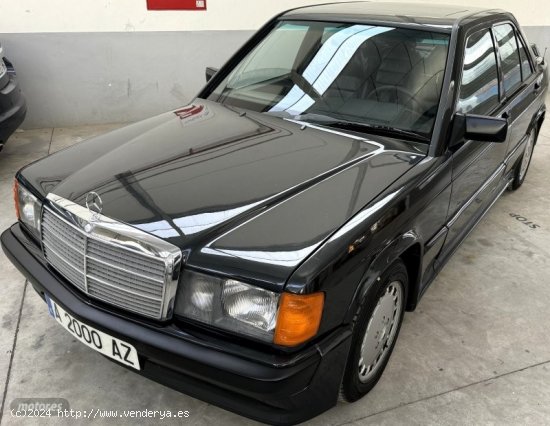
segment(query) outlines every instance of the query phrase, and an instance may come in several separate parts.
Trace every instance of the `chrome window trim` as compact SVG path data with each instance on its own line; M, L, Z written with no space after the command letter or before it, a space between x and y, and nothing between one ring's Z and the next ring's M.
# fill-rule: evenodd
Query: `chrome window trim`
M164 261L164 278L160 314L156 319L161 320L167 320L172 317L179 278L184 260L182 252L180 248L160 238L134 227L97 213L91 212L85 207L49 192L42 209L47 208L84 236L85 242L84 263L86 260L88 247L87 238L93 238L116 248ZM86 293L88 289L86 274L84 272Z

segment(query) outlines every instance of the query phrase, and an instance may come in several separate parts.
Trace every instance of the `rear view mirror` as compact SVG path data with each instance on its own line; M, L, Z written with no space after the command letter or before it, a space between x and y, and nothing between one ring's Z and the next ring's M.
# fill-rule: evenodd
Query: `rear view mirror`
M535 61L537 65L544 65L545 62L544 59L546 52L546 48L543 55L541 55L539 50L536 44L532 42L531 47L531 48L533 52L535 55Z
M207 83L218 71L218 69L216 68L210 67L206 67L205 74Z
M472 140L490 142L504 142L506 139L508 127L508 121L504 118L497 118L485 116L473 115L466 115L465 126L465 138Z
M457 145L464 140L471 140L485 142L503 142L506 140L508 128L508 122L506 118L497 118L488 116L474 115L467 114L467 115L457 113L454 120L451 146Z

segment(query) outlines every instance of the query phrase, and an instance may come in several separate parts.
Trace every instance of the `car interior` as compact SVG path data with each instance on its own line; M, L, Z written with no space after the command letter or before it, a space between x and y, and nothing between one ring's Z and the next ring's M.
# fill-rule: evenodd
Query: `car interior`
M436 43L433 38L417 37L410 37L409 30L397 29L378 35L364 42L357 50L341 73L337 77L324 95L324 104L331 106L330 110L347 117L357 120L367 117L369 121L429 133L435 116L441 90L447 52L447 43Z
M239 76L236 81L231 74L213 93L211 99L227 104L282 116L310 121L331 119L408 130L427 136L431 133L439 101L448 48L448 35L426 31L365 25L325 23L307 23L301 31L298 25L280 26L245 59L233 74ZM277 39L278 51L271 49L271 38Z

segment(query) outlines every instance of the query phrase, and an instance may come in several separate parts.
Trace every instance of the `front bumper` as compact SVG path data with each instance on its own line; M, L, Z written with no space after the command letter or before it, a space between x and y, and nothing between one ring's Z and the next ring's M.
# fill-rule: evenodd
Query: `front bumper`
M0 149L14 131L18 128L25 118L26 112L26 102L20 88L17 80L14 74L8 72L0 78Z
M140 374L184 393L234 412L266 423L282 425L299 423L320 414L336 404L340 384L350 343L351 332L347 329L340 329L325 338L314 346L292 355L266 354L254 356L245 347L246 357L224 351L206 339L191 334L170 324L159 326L144 323L98 307L71 288L46 264L38 247L27 236L17 223L2 234L1 241L5 254L27 278L43 298L45 292L65 309L81 321L132 344L137 349L142 367Z

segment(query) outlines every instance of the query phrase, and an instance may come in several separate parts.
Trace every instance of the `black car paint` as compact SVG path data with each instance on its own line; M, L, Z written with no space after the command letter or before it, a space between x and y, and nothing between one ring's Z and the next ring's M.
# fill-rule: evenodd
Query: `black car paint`
M451 254L507 186L513 167L521 156L526 134L544 120L547 79L544 69L531 60L537 72L513 94L508 94L492 115L498 117L507 113L510 126L508 141L500 144L459 139L450 147L465 39L474 30L508 20L520 29L511 14L494 12L479 12L439 23L441 31L451 31L448 61L435 128L430 146L378 136L338 131L229 108L203 100L233 66L281 17L267 23L210 81L194 102L193 115L165 113L45 158L21 171L17 177L41 199L50 191L83 204L86 192L96 190L104 199L105 214L146 229L151 222L166 221L171 240L188 253L187 267L228 275L274 290L297 293L326 292L326 302L318 337L292 350L272 347L186 322L181 317L168 324L154 324L88 299L67 287L45 263L38 248L17 224L1 236L4 249L40 293L48 292L77 317L132 342L147 359L145 375L237 412L266 422L286 424L306 420L335 404L347 352L353 317L369 287L394 259L402 257L408 268L410 284L407 306L410 311ZM437 22L353 14L337 15L338 6L324 6L323 12L296 11L285 14L284 19L325 19L416 27ZM233 356L278 370L280 387L245 390L242 381L224 375L232 365L237 375L250 378L250 367L236 366ZM237 208L237 214L188 236L176 222L179 217L207 212L225 212ZM202 173L190 173L189 159L210 159L202 165L214 164L219 155L243 160L243 170L200 169L219 176L204 178ZM301 392L297 391L295 375L287 368L312 362L317 366ZM263 251L297 254L295 263L274 265L250 254ZM179 359L172 356L174 335L184 344L196 345L194 355L184 351ZM191 183L167 190L170 197L159 197L158 186L181 183L187 177ZM134 335L137 326L156 331L155 337ZM235 256L228 261L217 254L228 250ZM185 388L181 381L198 379L197 385ZM200 205L188 207L199 196L206 197ZM219 357L216 364L206 355L214 351ZM171 370L185 375L179 380L170 376ZM217 201L225 192L237 198ZM253 377L253 381L265 384L265 377ZM265 161L260 169L253 169L254 163ZM241 395L227 396L228 389ZM228 380L216 381L217 373ZM160 172L151 178L150 171Z
M58 183L53 191L58 195L84 205L86 194L93 190L102 197L104 214L164 238L187 252L186 266L222 275L228 275L280 292L292 271L329 236L390 183L412 168L423 156L401 142L377 136L365 138L308 126L274 117L250 112L245 115L219 104L204 100L196 100L196 114L183 118L170 112L159 117L149 130L135 137L108 144L109 149L93 156L83 155L84 148L97 142L84 142L79 150L67 150L49 157L24 170L22 174L32 187L43 188L50 184L49 171L56 170ZM313 222L311 216L320 211L324 212ZM208 225L197 225L197 220L209 221ZM47 191L38 194L43 198Z
M233 339L229 341L185 327L181 328L174 324L161 326L121 312L115 312L107 306L88 300L69 286L48 266L35 242L30 239L20 224L16 224L2 234L2 244L8 257L19 270L24 273L40 296L56 294L54 300L68 310L78 320L132 344L138 351L142 368L139 374L223 408L240 413L257 420L274 424L293 424L318 415L333 404L331 389L338 385L349 347L350 327L340 327L315 344L295 354L269 353L259 350L252 345L243 345ZM319 371L330 371L331 374L318 374Z
M18 82L13 64L6 58L0 57L0 61L4 61L8 71L0 78L0 151L8 139L24 120L26 115L26 102Z

